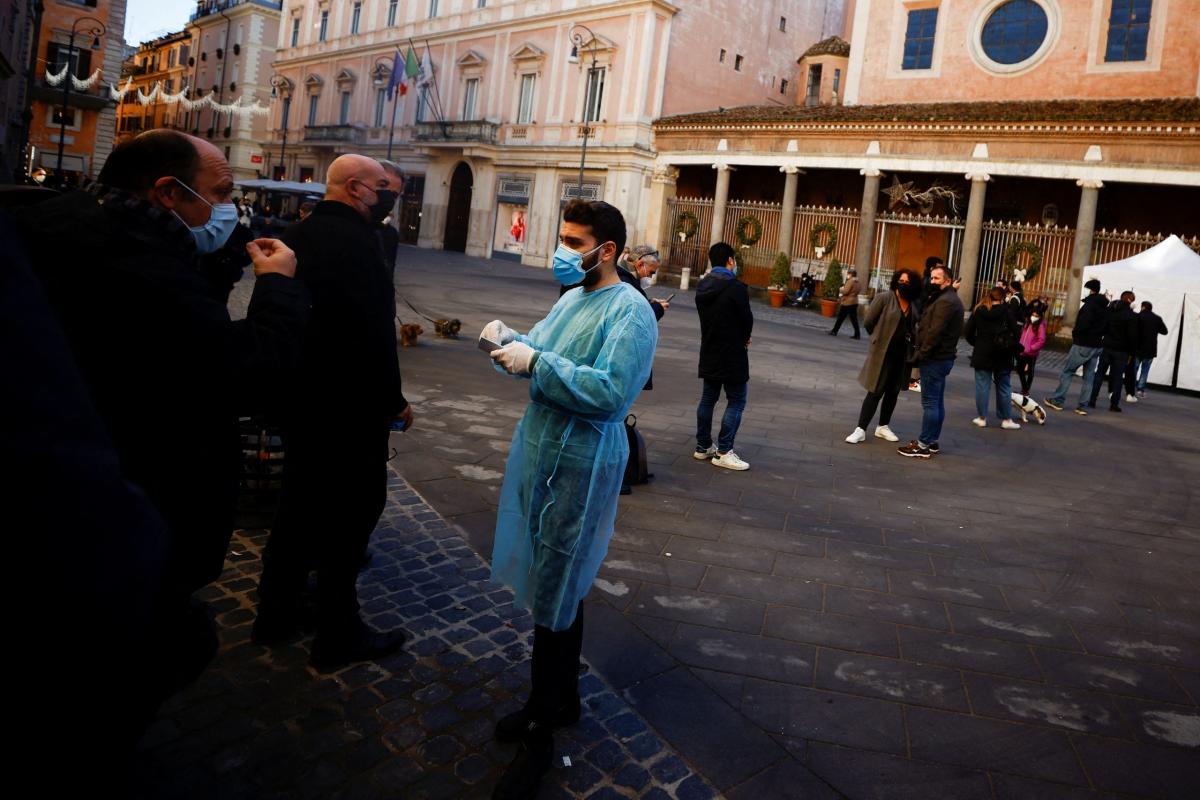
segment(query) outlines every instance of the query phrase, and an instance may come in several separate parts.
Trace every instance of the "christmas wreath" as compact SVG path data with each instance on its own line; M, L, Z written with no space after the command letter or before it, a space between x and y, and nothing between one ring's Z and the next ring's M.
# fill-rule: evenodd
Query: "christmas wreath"
M810 231L809 237L810 245L813 249L822 248L824 252L829 252L833 250L836 245L838 236L836 227L831 222L819 222ZM826 243L822 244L822 237L824 233Z
M699 225L699 221L696 215L688 211L684 211L679 214L675 227L675 233L684 241L691 238L697 233Z
M1039 272L1043 256L1042 248L1034 242L1018 241L1007 246L1003 254L1002 261L1006 274L1010 275L1019 270L1023 271L1025 281L1032 280ZM1022 254L1028 254L1028 263L1022 268L1020 261Z
M751 215L745 215L738 221L736 229L736 237L739 247L751 247L758 242L762 235L763 231L762 223L755 217Z

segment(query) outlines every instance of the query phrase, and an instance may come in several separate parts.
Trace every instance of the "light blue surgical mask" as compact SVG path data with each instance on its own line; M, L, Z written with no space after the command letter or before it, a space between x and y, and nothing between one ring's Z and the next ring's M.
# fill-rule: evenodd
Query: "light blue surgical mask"
M203 254L215 252L225 245L239 222L239 217L236 205L232 203L224 203L213 205L182 181L175 179L178 183L211 208L210 218L204 225L197 227L189 227L199 252ZM182 223L182 218L175 214Z
M580 253L571 249L560 243L553 256L553 270L556 278L563 286L570 286L580 283L590 271L598 266L600 262L587 270L582 269L582 263L585 258L603 247L603 243L595 248L585 253Z

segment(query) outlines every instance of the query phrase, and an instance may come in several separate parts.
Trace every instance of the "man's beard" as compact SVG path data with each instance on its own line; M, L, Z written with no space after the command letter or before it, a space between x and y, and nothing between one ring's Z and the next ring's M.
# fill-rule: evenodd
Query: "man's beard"
M602 279L602 268L600 265L599 257L597 254L597 262L590 268L585 267L586 273L583 279L579 284L585 288L590 288L596 285Z

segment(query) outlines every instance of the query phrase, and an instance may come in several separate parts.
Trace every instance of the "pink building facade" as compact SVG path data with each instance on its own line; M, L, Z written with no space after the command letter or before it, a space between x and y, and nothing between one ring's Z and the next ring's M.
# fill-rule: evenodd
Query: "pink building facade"
M425 0L421 2L293 0L284 3L273 80L278 91L265 150L284 178L320 180L329 163L342 152L360 152L383 158L389 152L412 176L401 229L413 243L546 266L555 247L559 212L564 200L579 195L612 201L626 213L632 243L644 239L658 217L650 208L654 169L652 121L662 116L725 105L788 105L794 101L798 54L810 42L844 29L844 0L768 0L752 4L721 0L674 4L660 0ZM430 60L430 79L391 104L385 92L396 47ZM581 188L578 177L585 138L587 148Z

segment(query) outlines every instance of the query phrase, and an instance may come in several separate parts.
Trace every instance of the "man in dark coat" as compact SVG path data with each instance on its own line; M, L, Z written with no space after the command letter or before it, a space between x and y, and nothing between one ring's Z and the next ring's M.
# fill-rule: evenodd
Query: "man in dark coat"
M1159 335L1167 335L1169 332L1161 316L1153 312L1153 304L1147 300L1140 303L1139 322L1139 336L1137 348L1135 352L1137 367L1132 387L1126 386L1129 396L1144 397L1149 372L1152 362L1157 356L1157 339Z
M735 250L727 243L719 242L711 246L708 254L712 270L697 285L696 304L701 326L701 341L698 375L703 381L702 397L697 409L697 446L692 456L698 460L709 460L713 465L739 471L748 469L750 465L733 452L734 441L746 403L749 374L748 353L753 325L747 286L736 278ZM716 445L711 441L712 415L723 388L727 403Z
M930 272L930 288L927 293L918 327L916 352L915 357L920 373L923 415L920 437L897 450L904 457L927 459L940 452L939 439L945 417L944 394L947 377L952 370L964 324L962 303L954 287L952 278L945 266L934 266Z
M307 314L307 292L293 278L295 254L275 240L258 239L247 247L258 275L246 320L233 321L211 277L201 272L198 256L220 250L237 224L231 167L212 143L171 130L148 131L113 150L94 186L42 203L19 217L27 251L65 332L93 400L119 456L124 475L144 490L170 528L165 585L179 603L220 574L232 532L241 456L238 415L256 409L260 391L293 364Z
M392 421L410 425L413 413L402 393L393 315L393 292L377 232L378 223L396 201L383 168L375 159L345 154L334 161L328 172L326 197L307 218L289 230L285 240L297 253L297 278L313 295L312 317L304 338L304 351L283 416L285 462L281 500L264 559L254 640L268 645L293 637L301 626L301 598L310 568L317 569L316 632L310 660L315 668L328 671L350 662L377 658L398 649L403 640L402 632L374 632L361 620L355 582L369 538L386 503L388 439Z
M1080 366L1084 367L1083 380L1076 406L1075 413L1082 416L1087 414L1086 405L1092 388L1094 371L1102 351L1102 344L1108 321L1108 301L1100 294L1101 282L1094 278L1083 284L1090 294L1082 301L1072 332L1073 343L1068 353L1066 362L1061 372L1058 386L1054 393L1043 400L1044 405L1056 411L1063 410L1075 373Z
M388 209L391 213L380 222L378 229L386 268L390 279L394 282L394 276L400 241L400 235L394 221L394 209ZM388 190L395 193L397 198L403 195L405 177L402 169L394 162L386 160L380 160L388 180Z
M627 267L617 266L618 279L636 289L649 303L657 321L661 320L669 306L668 301L652 299L647 295L644 286L650 285L648 281L658 269L657 250L647 245L640 245L631 251L631 262L627 262ZM630 476L630 468L628 464L620 492L623 496L631 493ZM653 374L651 373L643 389L648 391L653 389ZM631 447L630 463L638 456Z
M1133 292L1126 291L1108 308L1108 319L1103 341L1103 350L1092 386L1088 407L1095 408L1105 376L1108 375L1110 398L1109 411L1121 412L1120 402L1124 384L1125 372L1138 347L1141 336L1138 316L1131 307L1136 298Z

